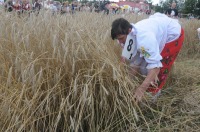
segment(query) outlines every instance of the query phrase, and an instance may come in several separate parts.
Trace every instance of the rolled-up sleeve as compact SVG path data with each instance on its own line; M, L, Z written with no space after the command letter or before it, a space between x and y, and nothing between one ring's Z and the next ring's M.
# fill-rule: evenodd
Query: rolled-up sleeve
M140 56L144 58L147 63L147 67L146 68L148 69L159 68L163 66L161 62L162 58L162 57L159 50L159 45L154 34L152 33L148 33L148 37L146 34L143 38L140 44L139 45Z
M146 68L148 69L159 68L163 67L162 63L161 62L155 63L150 64L152 63L148 64Z

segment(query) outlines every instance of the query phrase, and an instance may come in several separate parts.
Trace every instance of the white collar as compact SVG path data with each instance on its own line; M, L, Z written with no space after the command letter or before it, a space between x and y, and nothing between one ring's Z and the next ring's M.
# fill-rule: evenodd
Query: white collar
M137 53L137 39L136 38L137 30L134 25L135 24L131 23L132 27L131 33L134 37L134 43L133 47L134 49L132 57L133 59Z
M137 30L134 25L135 24L131 23L132 27L131 33L133 34L131 35L136 35L137 34Z

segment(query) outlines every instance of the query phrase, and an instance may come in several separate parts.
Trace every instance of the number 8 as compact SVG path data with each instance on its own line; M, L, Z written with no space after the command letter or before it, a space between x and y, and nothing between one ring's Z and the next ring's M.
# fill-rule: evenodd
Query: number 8
M129 45L127 47L127 51L131 51L132 47L133 41L131 38L129 41Z

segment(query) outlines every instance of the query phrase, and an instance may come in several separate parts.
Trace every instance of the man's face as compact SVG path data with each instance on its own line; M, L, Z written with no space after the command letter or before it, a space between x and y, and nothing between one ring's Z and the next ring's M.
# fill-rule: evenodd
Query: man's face
M121 45L121 43L124 44L125 44L127 36L128 35L119 35L118 34L117 39Z
M172 3L172 7L173 9L176 8L176 3Z

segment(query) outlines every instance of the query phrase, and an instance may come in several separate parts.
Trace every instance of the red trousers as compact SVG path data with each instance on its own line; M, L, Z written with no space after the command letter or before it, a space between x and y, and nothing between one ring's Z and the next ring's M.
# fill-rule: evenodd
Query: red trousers
M158 80L156 81L154 86L151 86L149 87L147 91L148 91L154 94L158 92L158 91L162 89L162 88L166 82L166 80L168 76L168 74L178 54L183 44L184 38L184 31L182 28L180 37L176 40L166 44L162 52L161 51L161 55L163 58L161 61L163 66L160 70L159 74L158 75ZM155 85L156 85L158 86L155 87Z

